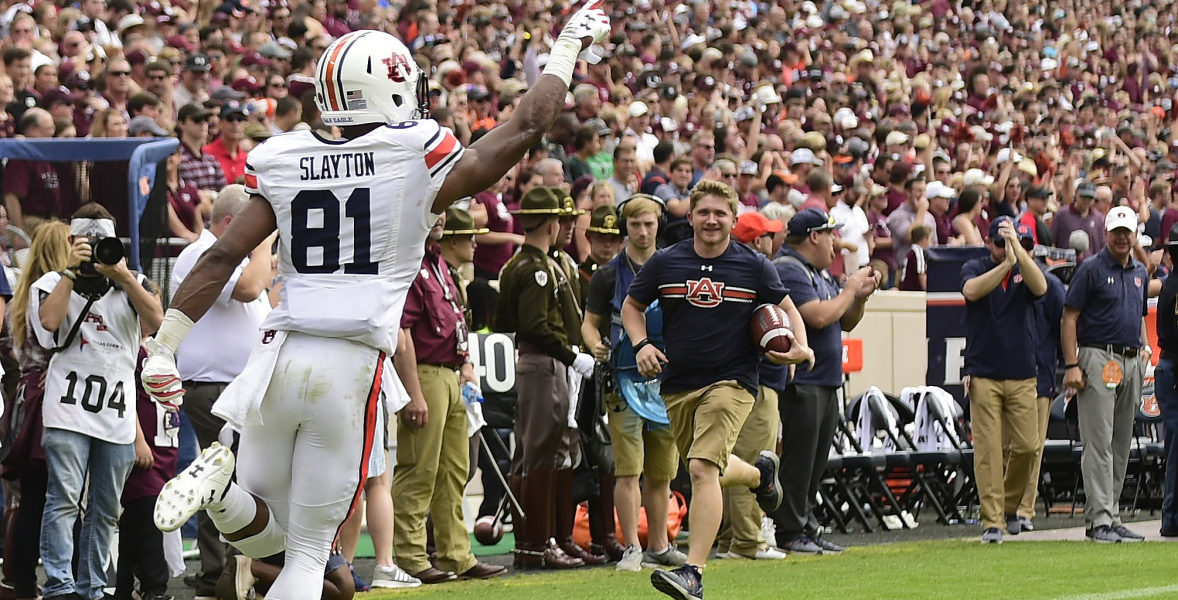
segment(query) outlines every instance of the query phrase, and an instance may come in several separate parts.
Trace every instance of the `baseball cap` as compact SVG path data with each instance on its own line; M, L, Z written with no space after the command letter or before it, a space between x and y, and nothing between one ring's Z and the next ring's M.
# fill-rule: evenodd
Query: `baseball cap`
M286 60L290 58L292 53L275 41L271 40L266 42L259 47L258 53L267 58L274 59Z
M271 137L270 130L264 125L255 121L253 121L246 124L243 133L245 137L257 142L263 141Z
M902 145L907 143L909 139L908 135L901 131L891 131L886 137L885 142L885 146L898 145Z
M598 118L593 118L585 121L585 124L596 128L599 135L602 136L607 136L612 132L602 119Z
M148 116L144 115L140 115L133 118L128 125L128 135L134 137L143 132L149 132L153 135L159 137L169 136L168 132L158 125L155 120Z
M248 106L237 100L229 100L222 105L220 112L220 117L225 118L231 115L238 114L244 116L248 116L249 112Z
M789 221L787 234L792 237L807 235L812 232L834 230L840 226L834 218L824 211L811 207L802 210L795 214Z
M991 222L989 230L989 239L995 242L995 246L1003 247L1005 243L998 233L1000 224L1009 222L1013 224L1017 235L1021 245L1028 250L1032 248L1034 244L1034 235L1030 228L1024 223L1015 221L1011 218L1007 216L1002 216Z
M739 168L740 175L757 175L759 172L758 164L751 160L745 160L740 163Z
M973 168L966 171L963 177L963 185L967 187L975 185L983 185L988 186L993 184L994 180L994 177L977 168Z
M117 31L121 34L133 27L144 25L145 23L144 19L139 14L131 13L121 17L117 23Z
M200 72L208 72L210 68L209 60L208 56L202 53L195 53L188 56L185 62L185 70Z
M950 199L956 196L955 190L951 187L946 185L939 181L931 181L926 188L926 199L941 198Z
M74 93L70 89L63 86L49 89L43 95L40 103L42 107L49 108L58 103L62 103L71 105L77 102L82 96L82 94Z
M629 117L634 118L640 117L648 114L649 110L648 106L643 101L634 101L629 106L628 111Z
M738 217L732 233L733 237L744 243L750 243L763 235L781 232L784 228L782 221L769 219L758 211L751 211L742 214Z
M1135 232L1137 228L1138 222L1136 214L1129 207L1123 206L1118 206L1111 209L1106 216L1105 221L1105 229L1110 232L1118 228L1125 228Z
M1049 198L1052 194L1051 190L1045 186L1033 185L1027 189L1026 196L1028 198L1040 198L1044 199Z
M468 99L472 101L480 101L489 99L491 96L490 92L484 87L480 85L472 86L468 89L467 94Z
M823 164L821 160L817 158L812 150L808 148L796 148L791 154L791 165L804 164L821 165Z
M179 109L177 117L177 122L182 122L186 120L200 120L208 118L212 113L201 105L191 103L185 105Z
M241 100L245 98L245 94L237 90L230 86L222 85L211 93L211 98L220 102L225 102L231 100Z
M1095 198L1096 194L1096 185L1090 182L1081 182L1076 189L1076 193L1078 196L1090 199Z

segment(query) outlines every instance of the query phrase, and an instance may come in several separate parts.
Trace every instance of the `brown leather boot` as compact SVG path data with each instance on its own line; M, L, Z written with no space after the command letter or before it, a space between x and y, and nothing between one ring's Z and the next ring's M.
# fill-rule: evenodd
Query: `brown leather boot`
M598 497L588 500L589 527L592 541L590 551L596 554L605 554L612 563L621 560L626 548L616 538L616 529L614 496L615 478L613 473L598 475L600 491Z
M566 569L580 567L586 564L582 559L571 556L563 551L561 546L553 539L549 539L547 546L543 554L544 562L544 568L549 569Z
M544 538L536 538L535 518L547 520L548 516L534 511L543 511L537 505L541 502L547 502L547 498L536 483L540 480L539 472L530 472L527 477L512 474L508 480L512 491L519 500L528 518L524 519L513 506L512 513L515 541L515 548L513 552L513 566L518 569L536 569L544 567ZM534 496L540 496L538 502Z
M575 521L576 507L572 499L572 469L563 469L556 471L554 510L556 519L556 538L561 549L568 555L582 560L585 564L594 565L605 564L609 558L603 554L597 554L586 550L574 541L573 532Z

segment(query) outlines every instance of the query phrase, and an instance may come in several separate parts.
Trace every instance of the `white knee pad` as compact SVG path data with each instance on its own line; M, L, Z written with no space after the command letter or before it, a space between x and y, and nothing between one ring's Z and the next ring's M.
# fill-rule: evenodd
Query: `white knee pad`
M229 542L248 557L258 559L273 555L285 550L286 544L286 534L271 516L262 532L237 541Z

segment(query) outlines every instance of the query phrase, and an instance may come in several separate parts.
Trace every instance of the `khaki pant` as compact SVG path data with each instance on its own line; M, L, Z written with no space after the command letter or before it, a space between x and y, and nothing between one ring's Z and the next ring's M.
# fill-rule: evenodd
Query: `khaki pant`
M1084 519L1089 528L1105 525L1116 527L1122 524L1119 515L1119 499L1124 483L1133 433L1134 420L1141 400L1140 394L1144 375L1144 366L1140 357L1127 358L1094 348L1080 347L1078 361L1084 373L1086 386L1076 395L1079 430L1083 445L1081 468L1086 499ZM1122 383L1112 389L1107 388L1101 377L1103 367L1111 360L1120 365L1123 373Z
M1021 492L1013 487L1006 489L1006 506L1016 501L1018 504L1017 515L1032 520L1036 515L1036 505L1038 494L1038 484L1040 477L1040 472L1050 414L1051 398L1039 396L1036 401L1038 432L1036 455L1033 462L1033 467L1025 488ZM1009 440L1004 440L1004 465L1009 462Z
M753 493L749 489L740 487L722 488L724 503L724 519L718 537L718 552L726 551L751 557L767 543L760 535L762 512ZM778 392L762 385L756 400L737 438L732 454L750 464L754 463L761 451L775 451L780 420L778 413Z
M392 491L394 506L394 552L398 565L410 573L417 573L431 567L426 549L427 539L425 525L427 513L432 517L439 568L460 573L467 571L477 563L471 552L468 534L463 520L462 499L469 466L469 448L467 436L467 415L460 392L459 375L453 368L420 364L417 369L422 391L428 407L427 425L420 429L406 425L402 419L397 419L397 465L393 472Z
M1038 411L1036 407L1036 379L1002 380L972 377L970 387L970 402L971 422L974 439L975 469L983 528L1005 528L1005 515L1016 513L1033 470L1038 448ZM1009 459L1004 462L1004 444L1009 448ZM1006 490L1015 490L1016 494L1008 494Z
M703 388L663 395L672 430L682 460L687 465L691 459L703 459L717 465L722 474L726 468L738 434L755 402L754 396L734 380L724 380Z

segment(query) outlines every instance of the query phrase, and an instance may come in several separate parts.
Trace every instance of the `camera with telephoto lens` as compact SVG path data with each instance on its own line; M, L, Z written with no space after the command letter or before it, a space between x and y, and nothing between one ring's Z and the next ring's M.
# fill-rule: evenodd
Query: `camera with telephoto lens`
M81 271L86 274L98 274L93 264L96 262L105 265L116 265L125 257L125 249L121 240L116 237L96 236L89 237L92 253L91 260L81 264Z

